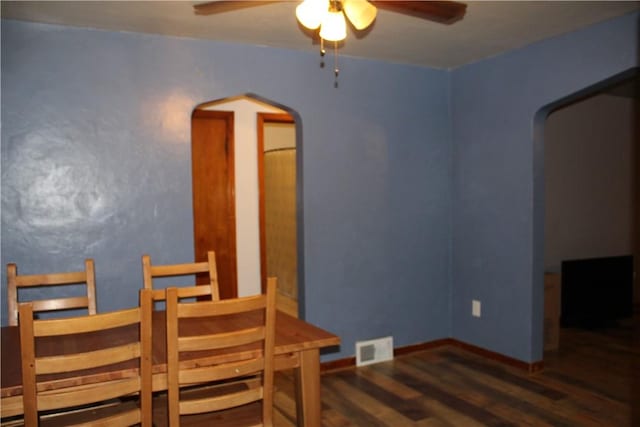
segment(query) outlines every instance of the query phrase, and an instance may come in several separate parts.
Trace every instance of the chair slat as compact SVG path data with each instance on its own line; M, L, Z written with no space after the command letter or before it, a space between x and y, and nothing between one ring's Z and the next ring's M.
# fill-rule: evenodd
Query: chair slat
M27 275L23 275L16 277L16 283L22 287L29 287L47 285L60 285L82 283L86 281L86 272L80 271L76 272L56 273L47 274Z
M180 402L180 413L186 415L217 411L246 404L257 401L262 399L263 395L261 387L257 389L252 389L227 395L210 398L198 399Z
M84 296L85 297L76 297L60 298L44 300L36 300L32 302L33 304L34 311L39 312L61 310L69 309L84 308L88 306L89 302L88 297Z
M199 317L203 317L215 315L217 316L221 315L234 314L262 309L267 305L265 299L258 296L249 296L231 299L227 299L214 302L206 302L202 304L185 304L178 307L178 314L180 318Z
M265 327L256 327L232 332L196 336L180 337L178 340L178 351L196 351L210 349L218 349L238 346L252 343L263 340L265 336Z
M179 381L180 385L191 385L199 383L215 381L252 375L261 371L264 369L264 358L255 359L236 363L227 363L216 366L208 367L203 367L179 371Z
M41 411L78 406L96 402L103 401L134 393L140 390L140 377L129 378L129 379L106 382L75 387L69 387L65 389L63 393L57 391L40 393L37 398L38 408Z
M210 296L211 292L210 287L205 285L191 286L178 288L178 292L179 298L190 298L204 296ZM154 301L161 301L166 299L166 289L153 289L153 297Z
M75 334L93 332L100 330L116 328L133 324L140 322L140 314L137 308L133 308L111 313L104 313L87 316L68 318L53 319L34 323L34 331L37 336L51 336Z
M136 425L141 423L141 414L136 402L132 401L121 403L112 400L98 407L92 408L90 412L82 409L70 411L63 414L55 413L45 415L41 417L40 427L55 427L72 425L76 427L118 427ZM99 417L99 424L95 421Z
M23 407L22 396L18 395L17 396L5 397L2 398L2 403L0 406L0 418L12 417L23 413Z
M108 360L113 364L141 357L141 347L139 343L132 343L116 347L100 350L70 355L65 355L49 357L41 357L36 360L37 365L36 369L39 374L45 374L66 372L84 369L89 369L105 365L104 361Z
M209 272L209 267L208 262L200 262L196 263L188 263L169 265L156 265L151 267L151 272L153 276L173 276L182 275L186 272L192 273Z

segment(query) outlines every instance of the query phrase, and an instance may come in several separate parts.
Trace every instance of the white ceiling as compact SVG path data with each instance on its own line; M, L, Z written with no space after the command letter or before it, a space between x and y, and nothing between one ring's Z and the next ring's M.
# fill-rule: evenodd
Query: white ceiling
M640 1L467 1L467 13L463 19L450 25L444 25L379 9L376 21L363 35L351 31L339 52L344 55L439 68L453 68L505 52L550 37L568 32L640 9ZM206 16L195 14L191 5L203 2L185 1L71 1L67 2L47 1L1 1L2 18L16 19L111 30L151 33L243 43L314 52L319 50L316 38L297 24L294 14L298 1L283 1Z

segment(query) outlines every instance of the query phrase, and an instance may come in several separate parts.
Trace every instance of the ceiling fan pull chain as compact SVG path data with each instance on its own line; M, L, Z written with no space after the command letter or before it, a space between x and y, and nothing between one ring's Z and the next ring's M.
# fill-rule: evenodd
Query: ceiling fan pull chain
M335 77L334 83L334 87L337 88L338 86L338 77L339 73L338 60L338 42L334 40L334 79ZM321 46L320 53L321 58L320 65L321 69L325 67L325 63L324 59L326 52L324 45L324 38L320 37Z
M338 86L338 81L337 81L339 73L338 62L338 42L334 40L334 79L335 77L334 83L334 87L337 88Z
M320 38L321 44L320 54L321 58L320 64L320 68L324 68L325 64L324 59L326 52L326 51L324 47L324 40L321 36Z

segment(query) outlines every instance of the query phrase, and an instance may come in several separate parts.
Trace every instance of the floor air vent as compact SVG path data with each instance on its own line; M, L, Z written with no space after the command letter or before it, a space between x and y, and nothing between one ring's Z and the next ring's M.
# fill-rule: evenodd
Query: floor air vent
M375 363L392 360L393 358L393 339L390 335L390 337L381 338L373 340L356 342L356 366L363 366Z

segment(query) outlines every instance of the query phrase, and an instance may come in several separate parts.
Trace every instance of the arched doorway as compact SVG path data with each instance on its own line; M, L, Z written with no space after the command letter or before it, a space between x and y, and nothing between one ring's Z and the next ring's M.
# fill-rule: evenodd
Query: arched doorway
M546 106L537 113L535 120L535 204L536 208L534 236L538 269L535 282L545 289L544 303L540 305L544 321L541 347L546 351L555 351L559 347L562 288L561 264L563 260L593 259L622 255L634 255L637 271L640 258L640 224L638 190L640 186L640 130L639 126L640 100L637 90L639 79L637 70L631 70L599 83ZM640 302L640 291L636 276L631 304ZM606 304L604 297L598 303Z
M204 257L207 250L215 250L218 259L221 294L222 298L259 293L268 276L278 277L283 303L280 308L298 316L301 284L302 259L300 255L302 215L301 204L297 202L301 195L301 181L300 122L295 112L288 108L252 95L243 95L204 103L197 106L192 115L192 161L194 216L194 240L196 260ZM265 148L270 151L279 146L292 148L288 154L288 163L266 161ZM294 253L294 257L289 256L286 263L271 263L274 253ZM273 212L281 213L276 224L278 231L269 231L268 227L274 228ZM288 165L291 169L283 174L273 173L273 167L281 169ZM279 175L291 178L287 181L269 182ZM286 200L286 206L270 206L278 200ZM293 293L297 297L293 306L290 300ZM294 245L285 249L281 245ZM292 293L292 280L296 286ZM280 197L273 197L276 190ZM276 237L288 235L288 239Z

